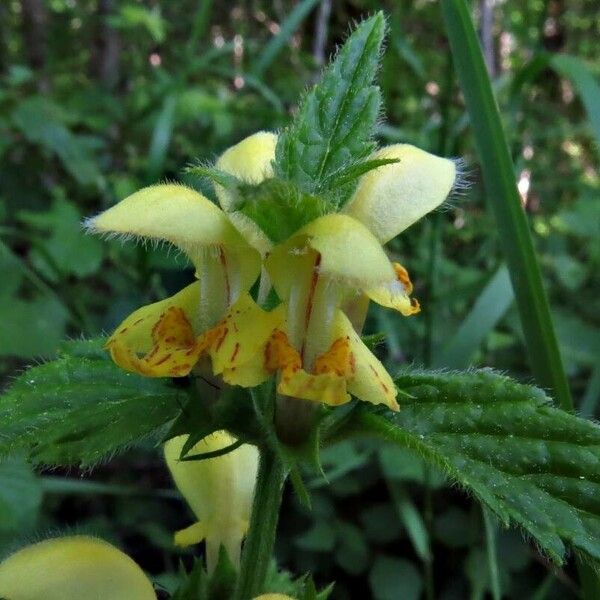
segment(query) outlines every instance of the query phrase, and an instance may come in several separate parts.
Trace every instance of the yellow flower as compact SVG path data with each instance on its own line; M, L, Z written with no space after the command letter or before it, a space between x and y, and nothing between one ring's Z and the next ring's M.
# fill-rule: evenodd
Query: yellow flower
M221 210L198 192L181 185L163 184L142 189L86 223L89 231L106 235L155 241L166 241L178 247L187 254L195 266L198 280L170 298L144 307L136 311L119 326L109 340L107 346L116 362L125 369L149 376L161 377L186 375L204 353L213 354L223 333L223 326L218 333L214 327L241 308L246 310L252 302L247 292L258 276L261 266L260 253L249 244Z
M441 203L450 193L456 179L456 167L453 161L435 156L409 145L400 144L381 149L372 158L391 158L399 161L371 171L360 178L354 194L341 213L321 216L298 230L287 240L272 249L263 246L264 264L283 305L279 310L276 328L265 348L264 373L280 372L278 391L288 396L338 405L350 400L349 392L360 399L376 404L382 403L397 411L396 389L390 376L380 362L365 346L342 308L358 304L365 311L369 299L408 316L420 311L419 303L410 297L412 286L406 269L400 264L390 262L383 249L384 244ZM239 144L218 166L233 175L244 172L244 167L256 173L256 165L270 165L274 157L275 143L258 145L252 136Z
M167 441L164 447L165 459L175 483L198 519L196 523L175 534L175 544L186 546L206 540L207 569L211 573L217 565L220 547L224 546L233 565L239 566L241 544L248 528L258 465L258 450L253 446L245 444L223 456L195 461L180 461L180 455L188 436L182 435ZM188 452L189 456L220 450L237 441L225 431L218 431L200 441Z
M420 312L418 301L411 299L412 285L405 267L388 259L382 245L444 201L457 179L455 163L402 143L379 150L373 157L398 160L362 175L354 194L341 213L323 215L308 223L275 247L254 221L236 209L235 192L216 185L221 210L198 193L181 185L161 185L143 189L87 223L90 231L155 240L166 240L184 250L196 265L198 281L172 297L137 310L120 325L107 343L114 360L123 368L149 376L186 376L204 354L211 357L213 372L229 384L253 387L278 372L278 391L284 395L336 405L349 401L351 393L360 399L398 410L394 382L378 359L365 346L357 333L370 299L407 316ZM273 163L277 139L274 134L259 131L226 151L215 164L217 168L248 184L256 184L273 176ZM271 282L283 303L272 312L262 311L247 292L261 271L261 299Z
M101 540L83 536L73 536L47 540L24 548L6 559L0 566L0 597L12 600L80 600L84 598L101 598L105 600L157 600L152 584L140 568L133 560L116 548Z

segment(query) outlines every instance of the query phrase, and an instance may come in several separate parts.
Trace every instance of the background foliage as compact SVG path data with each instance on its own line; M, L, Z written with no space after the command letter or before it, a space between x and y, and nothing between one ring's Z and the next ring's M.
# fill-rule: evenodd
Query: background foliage
M498 231L486 209L464 105L458 90L439 9L435 2L284 1L229 4L217 2L17 0L0 5L0 374L5 380L25 365L54 355L63 337L93 336L112 329L133 308L172 293L193 278L184 258L167 250L105 243L82 234L79 222L150 182L182 178L183 167L194 159L211 160L227 147L258 129L276 129L286 123L299 97L348 30L348 23L379 7L388 12L390 32L379 80L386 119L379 127L379 143L409 141L435 153L466 157L472 185L436 214L413 227L390 247L391 254L409 267L424 312L410 320L371 308L367 332L387 334L379 352L393 372L405 362L452 369L474 364L494 367L526 382L531 380L510 284L498 248ZM600 224L598 158L600 135L600 94L594 64L600 20L593 0L560 1L484 2L473 4L511 146L521 192L534 234L576 405L581 415L595 416L600 395L598 270L600 259ZM408 452L349 440L324 452L328 486L321 477L312 481L313 513L306 512L291 492L286 496L278 543L279 563L295 572L312 571L318 584L337 581L333 597L420 598L510 597L563 598L576 595L572 570L551 570L546 558L514 531L503 531L488 514ZM181 556L171 545L171 531L188 523L187 510L174 492L157 450L149 439L147 445L86 473L75 470L34 473L18 458L0 463L0 548L5 551L44 532L69 529L95 532L122 545L155 579L170 588Z

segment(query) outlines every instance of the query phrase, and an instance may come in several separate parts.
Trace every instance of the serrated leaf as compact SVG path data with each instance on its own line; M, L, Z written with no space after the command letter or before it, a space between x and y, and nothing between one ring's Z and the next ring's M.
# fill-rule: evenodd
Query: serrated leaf
M382 42L385 34L385 20L381 11L358 25L326 70L320 82L307 93L293 122L279 137L276 149L275 170L278 176L296 184L304 193L317 195L336 188L335 174L355 163L364 160L373 150L372 134L379 114L381 100L379 88L373 85L378 66ZM333 202L342 203L348 196L350 190L347 185L338 191Z
M162 429L164 425L178 415L185 392L172 385L169 380L145 378L122 370L111 361L106 353L102 356L96 355L97 343L92 342L90 353L84 354L79 341L78 346L79 355L73 356L67 355L54 361L31 368L21 375L0 398L0 420L3 424L0 442L0 455L19 450L25 451L34 463L60 465L76 464L91 465Z
M238 199L234 208L252 219L275 244L287 239L304 225L323 215L327 212L327 207L325 202L321 197L304 193L294 186L286 182L275 179L269 179L256 186L245 186L237 189Z
M353 182L366 173L379 167L400 162L398 159L371 159L349 164L349 165L331 174L325 181L323 185L325 189L331 189L335 187L343 187Z
M355 416L357 429L374 433L396 444L411 448L436 465L492 510L506 526L511 523L521 526L555 562L563 562L566 543L595 559L600 559L600 428L595 424L551 406L548 398L540 389L516 383L507 377L488 371L476 371L459 374L408 373L399 377L396 384L415 398L405 398L400 412L394 415L363 411Z
M207 574L202 560L196 560L193 565L190 571L186 572L185 567L181 563L179 570L180 583L178 587L171 597L171 600L206 600L208 597L208 592L209 578Z
M208 165L202 165L200 164L191 166L185 169L185 173L201 178L207 179L225 188L234 190L241 186L242 182L234 176L229 173Z

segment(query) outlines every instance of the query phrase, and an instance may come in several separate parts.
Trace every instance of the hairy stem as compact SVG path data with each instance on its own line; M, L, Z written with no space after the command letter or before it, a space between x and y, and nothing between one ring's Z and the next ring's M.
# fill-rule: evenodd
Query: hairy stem
M260 454L260 460L249 530L243 550L240 572L235 596L235 600L250 600L262 592L273 551L280 506L286 474L285 467L271 449L263 447Z

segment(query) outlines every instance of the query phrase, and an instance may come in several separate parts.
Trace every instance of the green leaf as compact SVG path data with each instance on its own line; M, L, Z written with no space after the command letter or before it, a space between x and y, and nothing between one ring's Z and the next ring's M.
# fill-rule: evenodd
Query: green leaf
M475 352L504 315L514 300L514 296L508 271L503 265L491 278L477 299L456 333L442 348L439 355L434 357L434 367L466 368Z
M29 258L38 271L51 281L55 282L62 276L73 274L79 277L84 277L94 274L100 267L104 253L104 247L102 241L90 235L85 235L82 230L81 223L82 216L74 204L62 198L57 198L48 211L20 211L17 216L19 220L27 225L39 234L39 240L34 239L34 245L30 253Z
M26 358L48 356L54 354L64 334L69 315L67 310L64 306L56 297L48 295L37 295L32 299L25 300L20 298L11 296L7 297L0 294L0 312L11 317L4 320L0 329L0 355L16 356Z
M224 546L221 546L219 553L218 562L214 572L211 574L208 585L208 593L207 595L210 600L228 600L233 597L237 578L237 572L228 555Z
M234 176L226 172L211 166L203 165L200 164L191 166L185 169L185 173L205 179L207 179L229 190L235 191L242 186L242 182Z
M354 163L364 160L373 150L372 136L379 113L381 101L379 88L373 85L379 62L381 47L385 33L385 18L381 12L359 24L324 73L321 81L307 93L301 104L298 115L290 126L279 136L276 152L275 170L278 176L296 184L306 194L317 194L335 189L336 181L334 174ZM342 203L349 195L351 188L345 185L343 190L338 190L333 203Z
M421 577L414 564L406 560L380 554L375 560L369 576L369 580L374 600L381 600L416 600L420 598L423 585Z
M179 573L179 577L180 581L179 585L171 597L171 600L208 600L208 576L204 567L202 560L196 560L193 565L191 570L187 573L182 563L180 564Z
M584 61L577 57L564 54L554 54L550 59L550 65L562 76L572 81L583 104L586 110L588 118L596 139L597 147L600 147L600 85L596 79L590 67Z
M100 185L103 180L95 159L81 137L73 134L65 125L66 117L57 106L50 101L42 97L31 97L19 103L12 115L14 125L20 129L28 141L39 145L57 155L64 167L73 177L79 183L83 185L90 184Z
M300 228L307 223L321 216L327 212L327 208L322 198L300 192L296 187L288 183L275 179L269 179L256 186L244 186L238 190L240 198L234 208L252 219L275 244L287 239Z
M79 464L89 466L123 449L149 435L158 433L165 424L179 414L182 400L187 394L171 384L170 380L145 378L122 370L113 363L105 352L103 357L83 356L67 356L29 369L16 380L7 392L0 396L0 419L3 424L0 446L0 454L24 450L35 463L55 465Z
M307 531L299 535L295 535L294 544L304 550L315 552L332 552L335 546L336 536L336 531L333 525L329 522L319 520Z
M348 573L355 576L360 574L365 571L368 565L370 557L369 548L361 530L350 522L338 521L336 523L338 542L339 545L335 554L336 562Z
M0 463L0 532L6 532L27 531L35 526L42 499L42 487L40 481L33 472L31 466L21 457L16 456L3 459Z
M496 521L490 513L490 511L484 506L482 509L486 541L486 549L489 573L490 584L493 600L501 600L502 595L501 588L498 561L498 557L496 537Z
M324 189L331 189L337 186L343 187L353 182L365 173L383 166L399 162L399 159L371 159L353 163L333 173L324 181Z
M412 501L409 495L403 487L394 482L388 482L391 496L397 512L405 528L417 555L425 562L432 561L432 556L429 535L426 525L421 514Z
M562 408L572 410L573 404L558 348L547 299L527 220L521 202L515 179L514 170L499 112L469 9L464 0L442 0L441 5L455 67L464 96L480 159L487 198L494 212L501 246L507 261L533 372L538 383L547 389L552 390Z
M148 181L153 182L161 175L164 170L164 166L172 136L174 123L175 111L178 99L174 93L165 98L164 102L156 121L153 132L147 160L147 177Z
M162 17L158 6L151 9L131 3L120 6L119 14L108 19L109 23L114 27L121 29L145 29L152 38L154 42L160 43L166 38L166 27L167 23Z
M595 424L551 406L546 395L540 389L516 383L507 377L488 371L451 374L408 373L397 378L397 385L414 396L414 400L406 399L399 414L373 414L364 409L355 416L357 431L368 431L398 445L411 448L436 465L494 512L505 526L511 523L521 526L555 562L562 563L566 543L595 559L600 559L600 479L597 472L600 459L600 428Z

